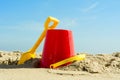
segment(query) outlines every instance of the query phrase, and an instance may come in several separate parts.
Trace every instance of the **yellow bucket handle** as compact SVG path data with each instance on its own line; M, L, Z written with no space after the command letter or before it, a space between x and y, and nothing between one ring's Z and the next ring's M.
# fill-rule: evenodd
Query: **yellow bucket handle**
M75 61L79 61L84 60L86 55L84 54L79 54L81 55L77 55L63 60L56 63L51 64L50 67L51 68L55 68L65 64L71 62Z

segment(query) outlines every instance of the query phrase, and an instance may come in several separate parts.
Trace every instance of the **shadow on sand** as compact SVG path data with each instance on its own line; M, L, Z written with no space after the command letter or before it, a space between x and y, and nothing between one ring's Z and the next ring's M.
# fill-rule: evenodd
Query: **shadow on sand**
M4 69L10 69L15 68L13 69L18 68L39 68L40 62L40 58L34 58L36 59L31 59L25 62L24 64L18 65L17 64L18 61L17 61L13 63L7 64L9 65L5 64L0 64L0 70L1 68Z

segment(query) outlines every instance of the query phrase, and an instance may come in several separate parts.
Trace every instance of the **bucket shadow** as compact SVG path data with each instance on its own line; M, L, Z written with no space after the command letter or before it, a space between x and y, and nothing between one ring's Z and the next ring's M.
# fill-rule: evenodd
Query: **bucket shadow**
M23 64L17 65L18 61L8 64L9 65L4 64L0 64L0 69L9 69L22 68L39 68L40 62L40 58L33 58L35 59L31 59L27 61Z

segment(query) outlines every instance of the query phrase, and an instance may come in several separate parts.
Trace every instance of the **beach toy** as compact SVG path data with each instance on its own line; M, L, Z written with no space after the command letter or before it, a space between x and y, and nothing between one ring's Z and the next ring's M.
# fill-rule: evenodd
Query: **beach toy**
M50 68L56 68L60 66L70 62L83 60L85 59L85 54L79 54L81 55L77 55L63 60L56 63L50 65Z
M65 65L70 62L77 60L81 60L85 58L85 55L81 55L75 56L74 48L73 39L72 32L71 30L55 29L53 30L48 30L46 36L44 46L42 55L42 59L40 61L41 65L40 63L40 67L45 68L55 68L62 65Z
M36 50L44 38L46 34L47 30L51 30L54 29L58 24L59 22L60 21L54 18L49 16L45 22L44 26L44 30L34 45L31 49L21 55L21 57L18 63L18 64L22 64L26 61L32 58L35 58L36 56L35 51L36 53ZM50 21L51 22L53 22L53 25L49 26Z

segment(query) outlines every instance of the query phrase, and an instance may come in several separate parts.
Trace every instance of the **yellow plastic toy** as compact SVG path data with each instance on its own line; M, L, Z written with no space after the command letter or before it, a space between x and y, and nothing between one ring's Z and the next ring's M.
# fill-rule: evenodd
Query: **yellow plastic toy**
M50 65L50 68L55 68L65 64L70 62L77 61L84 60L86 55L84 54L79 54L81 55L77 55L63 60L56 63Z
M18 63L18 64L22 64L26 61L32 58L35 58L36 56L36 52L35 54L36 50L44 38L46 34L47 30L56 28L57 24L58 26L59 20L50 16L49 16L46 21L44 25L44 30L41 35L38 39L37 41L31 49L21 55L21 57ZM53 22L53 25L49 26L50 22Z

